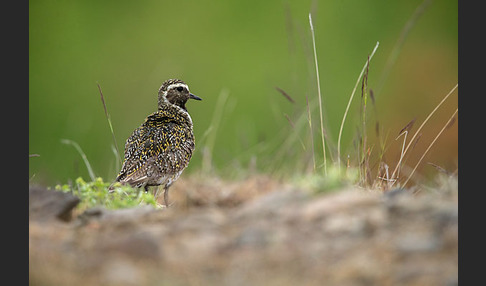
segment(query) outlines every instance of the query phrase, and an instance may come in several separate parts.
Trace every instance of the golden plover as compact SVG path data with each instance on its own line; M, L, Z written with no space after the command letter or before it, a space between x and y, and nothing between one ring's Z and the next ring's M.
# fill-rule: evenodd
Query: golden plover
M178 79L169 79L163 83L158 92L158 110L147 117L140 127L134 130L126 142L125 147L124 160L121 170L115 180L117 182L139 188L143 187L147 192L149 186L157 186L154 194L156 201L158 196L158 186L163 184L164 192L164 204L168 208L168 189L179 177L190 161L195 147L195 141L192 120L185 106L187 100L192 99L201 100L201 98L191 93L186 83ZM110 186L109 190L113 191L113 186Z

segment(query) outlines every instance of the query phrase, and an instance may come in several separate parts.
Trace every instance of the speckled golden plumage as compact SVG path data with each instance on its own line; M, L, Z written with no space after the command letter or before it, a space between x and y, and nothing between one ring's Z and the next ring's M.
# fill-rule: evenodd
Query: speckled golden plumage
M192 120L185 106L188 99L202 99L190 93L187 85L182 80L171 79L164 82L158 92L158 110L147 117L140 127L134 130L130 137L126 140L123 166L115 181L135 187L144 187L147 192L149 186L164 185L164 203L168 207L168 189L188 165L195 147L195 141ZM156 199L158 193L154 192Z

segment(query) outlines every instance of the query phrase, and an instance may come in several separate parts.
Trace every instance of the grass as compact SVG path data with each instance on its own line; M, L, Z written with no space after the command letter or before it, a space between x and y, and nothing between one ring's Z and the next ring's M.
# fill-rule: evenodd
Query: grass
M343 117L340 127L340 131L339 131L337 147L338 148L337 153L338 166L341 167L341 162L340 164L341 158L341 141L343 128L348 114L351 103L360 81L364 74L366 70L367 71L369 67L369 63L371 59L375 53L379 45L378 41L371 54L363 67L363 68L357 80L350 97L345 111Z
M430 144L422 155L421 157L416 164L411 173L408 177L406 181L403 183L403 187L405 187L405 186L413 175L417 168L420 164L433 145L434 145L437 140L444 131L444 130L452 125L455 121L455 117L458 111L458 109L456 109L452 116L450 118L437 135Z
M77 207L77 211L81 212L89 208L96 206L102 206L109 209L116 209L132 207L144 204L158 206L153 195L129 186L123 186L120 184L116 184L113 193L108 192L108 188L111 183L106 182L105 183L101 177L96 177L87 158L86 154L82 151L81 147L74 141L66 139L62 139L61 142L65 144L71 145L78 151L84 162L88 171L91 181L87 183L82 177L78 177L73 184L56 185L54 188L56 190L70 193L78 197L81 201Z
M112 136L114 146L113 144L112 148L117 160L116 159L116 164L117 168L121 168L121 160L120 153L118 149L118 146L114 132L110 116L107 110L104 97L102 91L101 87L97 82L97 86L99 90L101 99L103 105L105 116L109 125L110 128L110 132Z
M424 126L438 109L451 95L457 89L458 85L457 83L452 89L438 104L426 118L415 133L411 140L409 142L404 150L402 150L402 153L398 162L391 176L392 178L396 178L395 173L398 176L397 172L402 164L402 160L403 160L412 143L416 144L415 140L417 136L420 136L420 132ZM406 129L407 133L409 128L411 128L410 123L401 131L401 134L404 129ZM404 142L405 144L405 139Z
M78 143L68 139L61 139L61 143L69 145L71 145L77 150L84 162L88 171L90 177L92 181L94 181L96 177L90 164L85 153L82 150Z
M369 120L367 114L369 110L368 104L371 99L377 119L374 91L368 85L368 76L370 72L370 63L379 46L379 41L367 58L350 96L340 125L335 156L336 160L333 160L332 143L326 136L323 121L323 106L315 41L314 28L311 15L309 12L309 20L312 44L313 58L317 81L317 94L315 98L306 96L306 111L302 110L294 120L288 118L287 114L284 115L292 126L291 130L281 142L281 148L276 154L276 171L283 164L279 157L297 161L308 161L310 151L312 167L310 172L302 172L298 164L294 164L290 171L293 176L305 178L315 182L315 178L320 176L316 170L321 166L316 166L317 156L314 146L314 138L321 137L324 174L320 185L334 185L333 183L327 184L326 179L330 182L340 180L335 174L342 174L341 180L365 188L377 188L385 191L395 187L405 187L415 174L417 169L445 129L454 123L457 110L445 124L412 168L405 165L408 156L421 137L423 127L440 107L453 93L457 89L457 84L430 113L422 123L409 141L410 133L415 121L414 119L400 131L396 140L402 139L399 161L385 161L385 155L388 150L387 137L380 128L378 118L375 122L376 144L371 143L371 137L368 133ZM361 83L361 98L357 128L354 154L348 153L345 166L340 162L344 159L341 148L343 131L351 106L360 83ZM430 0L424 0L417 8L405 25L387 61L378 85L378 90L382 87L386 78L396 61L407 35L429 4ZM316 136L312 119L312 113L314 109L319 109L320 129ZM329 175L327 170L326 149L332 152L328 154L333 162L333 176ZM405 166L408 171L407 176L401 177L401 171ZM303 153L299 156L297 151L302 149ZM302 148L297 147L298 141ZM308 124L303 124L306 118ZM304 136L307 131L310 136Z
M316 165L314 149L314 141L312 129L312 119L310 110L308 97L306 95L306 103L308 119L309 128L310 132L309 131L311 143L312 149L312 158L313 166L312 170L315 171L316 169Z
M378 95L380 93L391 71L393 66L394 66L407 37L413 27L429 5L431 4L432 0L424 0L416 9L403 28L396 43L393 48L387 60L386 65L382 73L377 86L376 90Z
M309 20L312 38L313 49L314 55L314 59L316 72L317 86L318 96L319 108L320 124L321 132L321 136L323 155L324 174L327 175L327 166L326 153L325 138L324 133L323 118L322 103L322 99L320 85L320 80L318 66L317 57L317 53L316 49L315 40L314 26L313 26L311 13L309 13Z
M108 209L118 209L138 206L144 204L156 207L157 203L152 193L146 193L130 186L124 186L116 183L112 193L107 190L111 183L103 181L102 177L96 177L87 157L77 142L67 139L62 139L61 142L65 144L72 145L78 152L82 158L88 171L91 182L86 182L82 177L78 177L73 184L56 185L55 190L71 193L81 199L81 203L77 206L77 211L81 212L89 208L97 206L102 206ZM112 149L117 165L120 166L121 159L111 121L100 85L97 83L106 118L108 122L114 145Z
M150 205L156 207L157 205L153 195L128 186L117 186L111 194L108 191L109 182L104 182L102 178L98 177L90 182L87 182L80 177L75 180L73 184L56 185L54 189L60 191L73 194L78 197L81 201L77 207L77 211L81 213L85 210L97 206L102 206L108 209L117 209L135 207L141 205Z
M202 169L202 173L209 174L212 170L213 165L212 161L215 142L217 136L217 132L222 120L223 111L225 110L226 103L228 99L229 95L229 91L225 89L220 92L213 117L211 121L211 125L203 136L201 141L206 140L204 146L203 152Z

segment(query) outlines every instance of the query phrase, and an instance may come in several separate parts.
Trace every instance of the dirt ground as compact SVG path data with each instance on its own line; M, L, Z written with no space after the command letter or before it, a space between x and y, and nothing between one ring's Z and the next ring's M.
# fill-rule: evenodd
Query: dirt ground
M181 178L170 190L172 206L168 208L156 209L149 206L118 210L92 208L80 214L72 213L78 198L37 186L31 186L29 192L29 285L458 285L458 201L457 178L434 189L413 194L408 190L396 190L386 193L355 188L348 188L328 193L315 194L299 187L263 177L256 176L240 181L229 182L216 178L202 180L196 177Z

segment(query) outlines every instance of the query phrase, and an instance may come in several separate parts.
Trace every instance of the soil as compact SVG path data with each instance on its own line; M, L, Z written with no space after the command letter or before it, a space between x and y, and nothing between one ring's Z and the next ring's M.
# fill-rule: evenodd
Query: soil
M239 182L229 182L218 179L181 178L170 190L172 204L169 208L155 209L150 206L113 210L96 207L79 214L73 211L78 201L74 196L32 185L29 191L29 278L31 285L458 285L458 200L457 179L436 189L413 194L411 190L399 189L384 193L351 187L328 193L318 194L265 177L256 176Z

